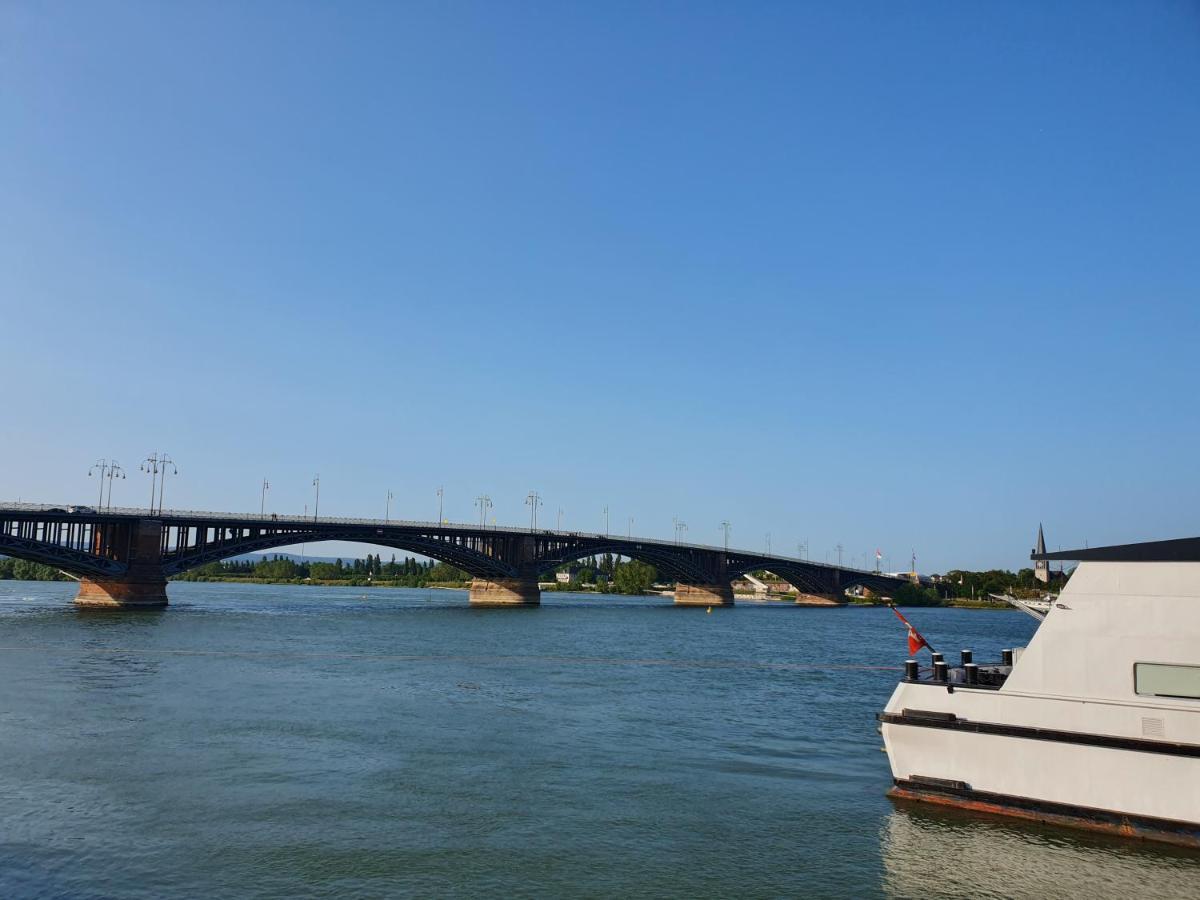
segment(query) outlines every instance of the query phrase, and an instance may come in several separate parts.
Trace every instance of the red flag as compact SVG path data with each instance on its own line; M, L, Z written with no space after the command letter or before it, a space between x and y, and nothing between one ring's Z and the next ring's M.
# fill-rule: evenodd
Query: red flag
M905 617L893 606L891 609L900 620L906 625L908 630L907 635L909 655L914 657L922 647L926 647L933 653L933 649L925 639Z

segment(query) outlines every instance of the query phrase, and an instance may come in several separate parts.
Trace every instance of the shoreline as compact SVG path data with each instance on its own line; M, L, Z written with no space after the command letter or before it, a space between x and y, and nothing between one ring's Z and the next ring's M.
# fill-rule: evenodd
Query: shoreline
M377 580L275 579L253 577L227 578L208 576L169 579L169 583L209 583L369 588L407 588L415 590L469 590L471 582L439 582L420 585L402 584L397 581L384 579ZM1007 611L1012 608L1004 604L997 604L984 601L952 600L944 604L932 605L927 608L952 608ZM735 595L734 599L743 603L768 604L797 604L796 597L784 595L762 597L748 594ZM611 592L583 589L570 591L547 588L542 593L594 594L600 596L674 596L672 591L651 590L638 595L622 595ZM846 603L834 603L828 605L867 608L873 607L887 608L888 604L856 601L848 597ZM822 606L826 604L810 604Z

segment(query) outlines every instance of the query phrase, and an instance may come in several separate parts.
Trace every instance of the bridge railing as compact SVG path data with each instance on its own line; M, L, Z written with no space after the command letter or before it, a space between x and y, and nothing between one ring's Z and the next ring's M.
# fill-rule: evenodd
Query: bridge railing
M650 538L591 532L542 529L531 530L527 527L426 521L419 520L289 515L274 513L242 513L173 509L160 511L134 507L106 507L102 509L79 504L42 504L22 502L2 502L0 512L9 511L27 513L51 512L66 513L70 510L80 510L79 515L154 518L170 523L175 519L181 522L202 520L214 522L260 523L272 526L295 527L341 525L386 528L391 527L428 530L499 533L518 535L536 534L567 538L584 538L626 544L646 544L656 547L730 554L763 562L766 569L772 561L821 569L882 577L891 577L871 570L818 562L806 559L717 546Z

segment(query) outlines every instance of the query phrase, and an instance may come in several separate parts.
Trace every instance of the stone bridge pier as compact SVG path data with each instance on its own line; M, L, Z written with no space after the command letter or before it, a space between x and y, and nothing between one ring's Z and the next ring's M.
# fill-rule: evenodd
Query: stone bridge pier
M511 539L504 548L506 560L516 571L514 575L506 576L474 573L469 593L469 605L477 607L532 607L540 605L540 594L536 539L532 534Z
M538 575L513 577L477 577L472 580L469 593L469 604L478 607L528 607L540 605L540 591Z
M681 606L734 606L734 597L731 577L729 573L726 559L722 557L708 560L698 566L701 572L689 577L680 572L681 577L677 578L674 603ZM703 578L697 578L693 576L701 573L705 574Z
M676 605L689 606L734 606L734 599L732 583L728 579L704 584L689 584L677 581L674 601Z
M167 606L166 579L161 562L162 524L159 520L143 519L137 521L130 541L128 570L118 578L82 577L74 604L82 608L154 608Z

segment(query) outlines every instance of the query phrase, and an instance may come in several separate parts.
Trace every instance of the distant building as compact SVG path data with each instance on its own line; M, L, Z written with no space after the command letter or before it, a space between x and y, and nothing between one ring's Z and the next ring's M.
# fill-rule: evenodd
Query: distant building
M1037 559L1035 563L1034 575L1036 579L1044 584L1049 584L1051 576L1048 561L1044 559ZM1039 524L1036 547L1034 551L1035 554L1045 554L1046 552L1043 530L1041 523Z

